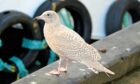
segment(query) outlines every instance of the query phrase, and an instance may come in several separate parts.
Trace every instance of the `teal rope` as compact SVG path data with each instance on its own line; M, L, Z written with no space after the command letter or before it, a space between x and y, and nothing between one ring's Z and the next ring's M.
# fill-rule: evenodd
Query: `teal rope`
M45 39L42 41L37 40L33 40L25 38L23 38L22 48L23 46L23 48L34 49L45 49L47 47L47 43L46 43Z
M74 25L71 23L74 23L71 15L70 12L66 11L66 15L67 19L66 17L65 22L67 20L68 27L71 27L69 28L74 29Z
M0 60L0 71L3 71L5 68L5 64L1 58Z
M41 62L37 60L35 63L35 65L40 66L41 64Z
M56 55L51 49L50 52L50 58L48 60L48 64L50 64L55 61L57 56Z
M125 12L123 19L123 24L121 25L125 28L126 28L133 23L132 20L132 18L130 14L128 13L130 12Z
M15 70L14 71L12 67L15 67L9 64L5 63L5 67L8 71L12 72L16 71Z
M62 10L58 13L60 17L62 23L68 27L68 28L73 29L74 27L75 26L71 23L73 23L71 14L65 9L60 9Z
M0 38L0 47L2 47L2 40Z
M21 78L27 75L28 73L28 71L25 67L24 62L23 64L22 60L15 56L14 56L11 58L10 59L11 62L12 60L13 64L14 62L17 67L19 72L18 71L18 76Z
M0 71L7 70L11 72L13 72L13 67L12 69L13 66L6 63L1 59L0 60Z

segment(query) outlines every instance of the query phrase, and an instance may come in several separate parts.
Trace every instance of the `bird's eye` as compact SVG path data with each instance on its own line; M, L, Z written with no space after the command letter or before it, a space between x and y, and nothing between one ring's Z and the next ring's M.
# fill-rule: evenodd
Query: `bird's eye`
M50 14L47 14L47 16L50 16Z

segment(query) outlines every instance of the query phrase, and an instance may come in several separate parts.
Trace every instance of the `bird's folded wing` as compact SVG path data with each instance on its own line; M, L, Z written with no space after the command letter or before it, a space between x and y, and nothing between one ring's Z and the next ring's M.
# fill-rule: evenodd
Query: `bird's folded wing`
M87 44L81 36L72 30L68 29L66 29L62 31L58 31L58 32L55 37L55 41L54 42L56 43L56 47L57 47L61 50L58 50L64 53L64 54L70 57L76 59L80 59L78 60L83 59L88 59L86 58L91 59L93 58L95 60L100 60L101 56L100 58L100 55L98 55L98 52L95 52L94 48L90 45ZM89 47L89 51L88 49Z
M64 47L62 48L66 50L63 51L67 50L70 51L74 51L78 50L82 47L83 47L84 44L86 44L83 38L78 34L72 30L68 29L66 29L62 31L57 31L59 32L55 35L54 39L55 37L55 41L54 41L58 47Z

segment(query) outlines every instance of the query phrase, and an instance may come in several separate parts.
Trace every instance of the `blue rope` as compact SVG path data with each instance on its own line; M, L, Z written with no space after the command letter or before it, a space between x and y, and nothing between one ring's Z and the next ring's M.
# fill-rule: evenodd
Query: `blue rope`
M56 55L51 49L50 51L50 58L48 60L48 64L50 64L56 60Z
M45 49L47 47L47 43L46 43L45 39L42 41L37 40L33 40L25 38L23 38L22 48L23 46L23 48L34 49Z
M10 59L11 62L12 60L13 64L14 62L17 67L19 72L18 71L18 76L21 78L27 75L28 73L28 71L25 67L24 62L23 64L22 60L15 56L14 56L11 58Z

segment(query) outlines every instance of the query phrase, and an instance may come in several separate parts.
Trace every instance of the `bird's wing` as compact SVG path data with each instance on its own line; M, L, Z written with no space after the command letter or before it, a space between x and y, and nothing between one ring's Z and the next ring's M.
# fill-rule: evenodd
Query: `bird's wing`
M70 51L74 50L78 50L86 43L82 37L74 31L70 29L66 28L62 29L63 28L60 28L55 35L54 40L55 38L55 44L56 42L59 47L63 47L65 49ZM66 27L64 26L63 26L61 27Z
M93 58L95 60L100 60L101 56L100 58L100 54L99 56L97 51L96 53L96 49L94 49L91 45L87 44L81 36L74 31L66 28L62 29L61 27L60 31L59 29L55 36L55 41L53 42L57 43L56 46L57 48L58 46L59 51L63 52L65 56L66 55L70 57L75 59L79 59L80 60L89 58L89 59ZM89 56L90 55L92 56Z
M94 60L100 60L101 58L101 57L97 49L96 49L92 46L91 45L87 45L87 52L89 52L89 53L92 57Z

